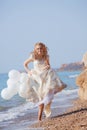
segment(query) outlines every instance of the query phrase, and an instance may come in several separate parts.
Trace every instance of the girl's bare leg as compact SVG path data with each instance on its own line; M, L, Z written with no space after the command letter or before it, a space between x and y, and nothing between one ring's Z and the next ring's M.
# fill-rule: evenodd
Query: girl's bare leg
M44 109L44 104L40 104L42 105L39 105L39 109L38 116L38 120L41 121L43 109Z

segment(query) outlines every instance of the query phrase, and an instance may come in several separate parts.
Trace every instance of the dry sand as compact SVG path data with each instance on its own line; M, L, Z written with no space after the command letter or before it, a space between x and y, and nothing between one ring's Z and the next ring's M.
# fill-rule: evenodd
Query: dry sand
M59 115L60 114L54 114L55 116L50 117L52 118L47 119L46 120L44 116L42 120L43 121L41 121L30 126L29 125L29 129L36 130L87 130L87 101L82 101L79 99L77 99L73 101L74 105L74 106L70 108L64 113ZM54 113L58 113L57 111L59 110L55 109L53 111Z

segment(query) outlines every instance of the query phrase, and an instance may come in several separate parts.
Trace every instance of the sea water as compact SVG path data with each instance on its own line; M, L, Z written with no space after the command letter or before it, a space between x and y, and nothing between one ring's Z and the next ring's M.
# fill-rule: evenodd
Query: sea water
M29 102L22 98L17 95L13 97L13 98L9 100L5 100L1 98L1 95L0 96L0 130L27 130L29 125L35 122L37 122L37 117L38 109L33 103ZM59 77L63 81L67 84L67 88L55 95L51 108L54 109L54 108L58 108L58 113L64 112L64 109L65 111L67 107L72 106L71 100L72 100L78 97L78 86L77 88L75 81L76 83L76 78L80 72L81 71L72 71L70 72L65 71L61 72L57 72ZM2 74L0 74L0 94L1 92L1 90L7 86L8 74L6 73Z

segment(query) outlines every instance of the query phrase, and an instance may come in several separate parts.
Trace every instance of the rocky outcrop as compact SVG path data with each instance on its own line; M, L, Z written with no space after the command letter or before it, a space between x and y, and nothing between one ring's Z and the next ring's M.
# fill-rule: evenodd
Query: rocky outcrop
M80 99L85 100L87 100L87 69L84 70L84 71L77 76L76 80L76 84L79 88L78 94L80 98Z
M59 71L69 71L82 70L83 69L83 65L82 62L74 62L76 63L63 64L62 64L60 68L56 69Z

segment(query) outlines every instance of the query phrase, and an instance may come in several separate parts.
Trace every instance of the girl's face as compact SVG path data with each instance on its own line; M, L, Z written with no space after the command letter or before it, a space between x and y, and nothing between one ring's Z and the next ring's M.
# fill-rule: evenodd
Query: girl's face
M35 48L35 52L36 51L38 55L42 55L43 53L43 47L41 45L37 45Z

